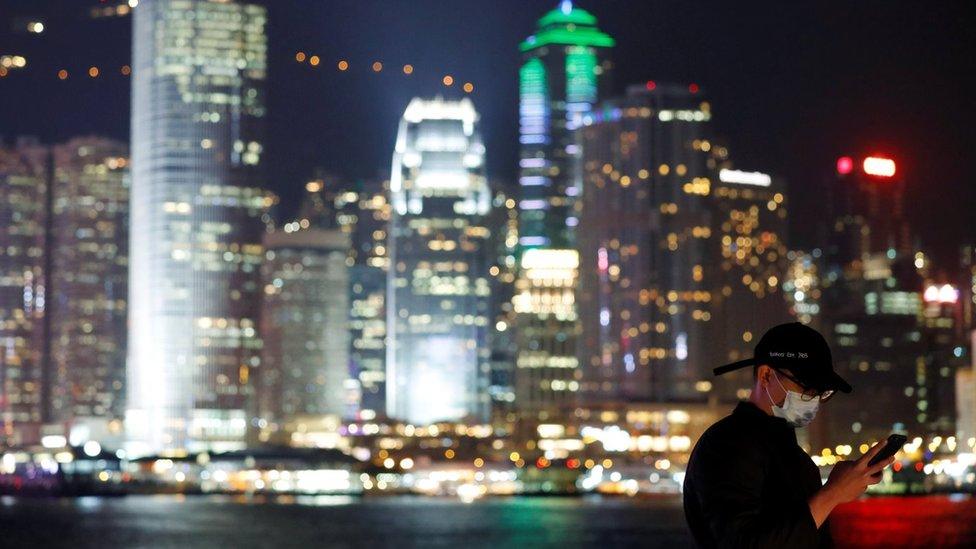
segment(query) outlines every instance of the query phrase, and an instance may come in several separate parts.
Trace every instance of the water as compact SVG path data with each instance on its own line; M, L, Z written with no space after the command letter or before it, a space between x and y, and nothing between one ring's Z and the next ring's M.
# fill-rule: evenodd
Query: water
M334 548L389 547L538 548L609 547L682 547L690 544L679 499L639 500L587 498L530 498L488 499L466 504L457 500L407 497L373 498L280 498L274 501L226 497L135 496L122 498L36 499L0 498L0 545L7 547L137 547L220 548L309 547Z
M122 498L96 498L58 499L0 497L0 547L70 547L74 548L139 547L190 549L200 547L243 548L288 547L349 548L419 547L506 548L548 548L631 547L676 549L691 546L679 498L630 499L620 498L524 498L486 499L467 504L453 499L410 497L305 497L268 499L218 496L133 496ZM967 497L871 498L840 508L833 519L840 547L976 547L976 500Z

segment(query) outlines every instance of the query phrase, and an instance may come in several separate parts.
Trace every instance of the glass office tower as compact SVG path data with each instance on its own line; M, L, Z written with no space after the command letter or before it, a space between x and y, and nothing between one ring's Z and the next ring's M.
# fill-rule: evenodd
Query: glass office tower
M478 116L469 99L459 101L412 99L401 120L393 161L391 184L392 213L389 230L390 266L388 284L387 415L419 425L440 421L485 421L488 413L487 376L490 364L487 336L489 284L487 270L489 231L483 222L492 202L484 172L484 147L476 127Z
M265 344L259 382L259 422L269 421L279 430L283 424L301 417L329 415L340 417L347 413L346 391L349 378L349 269L346 263L350 245L349 236L337 230L312 228L302 229L291 222L284 229L265 235L266 259L262 268L264 294L261 319L261 334Z
M39 443L44 399L46 390L42 364L45 333L45 231L48 193L48 150L35 143L23 139L12 148L0 147L0 447Z
M62 424L77 421L90 421L113 426L118 432L124 413L124 398L128 264L128 212L129 206L128 145L106 138L84 137L53 147L54 171L50 228L51 278L49 305L50 346L51 420Z
M260 299L259 276L266 211L273 201L261 187L260 170L263 152L264 82L266 75L266 9L256 4L222 0L143 0L134 11L132 90L132 163L127 431L133 453L172 453L243 448L253 390L249 372L261 363L257 321Z
M607 57L614 40L598 29L596 17L565 0L538 20L536 32L521 43L522 63L519 72L519 126L520 138L518 228L519 256L513 303L516 319L515 406L522 416L545 420L574 403L579 381L576 341L579 331L575 297L579 260L575 247L578 218L577 201L582 189L579 164L581 151L576 130L582 124L582 118L604 94L611 65Z
M605 72L611 67L606 58L615 41L597 28L597 20L593 15L565 0L555 9L545 14L537 23L537 31L520 44L523 61L519 74L519 102L520 152L519 180L521 195L519 204L520 226L520 243L523 248L541 247L561 249L574 247L573 229L578 221L574 206L580 191L577 163L579 158L579 149L574 130L580 125L582 116L600 99L608 81Z
M713 244L717 231L712 213L715 173L709 166L708 122L711 117L709 104L700 98L697 87L651 83L630 87L625 97L605 102L585 119L582 131L585 177L579 236L581 284L578 294L583 337L580 347L585 376L584 392L590 401L693 401L706 399L716 345L711 337L714 312L716 273Z

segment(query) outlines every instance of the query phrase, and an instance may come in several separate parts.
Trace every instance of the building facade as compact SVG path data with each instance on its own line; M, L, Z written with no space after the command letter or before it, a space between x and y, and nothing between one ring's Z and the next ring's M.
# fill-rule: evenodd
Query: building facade
M346 263L350 245L350 238L337 230L315 229L293 229L287 226L285 230L265 234L265 262L262 267L263 295L260 327L263 343L262 363L258 375L258 416L264 427L272 430L299 417L346 416L349 409L349 269Z
M51 383L50 421L66 425L87 420L115 424L116 431L121 431L124 407L128 266L129 181L127 144L108 139L91 137L75 139L53 148L54 176L52 185L50 253L51 263L49 311L50 345L48 364Z
M350 272L350 306L349 313L350 347L349 354L351 375L359 382L356 390L359 394L356 408L368 416L385 413L386 309L386 281L389 262L387 251L387 231L390 218L389 181L374 179L351 182L320 171L315 178L307 183L297 223L306 227L337 229L350 238L349 256L347 262Z
M596 17L567 0L538 19L536 32L521 43L522 64L519 70L519 134L520 148L519 173L517 270L513 302L516 323L515 406L523 418L543 421L565 412L576 400L580 377L576 346L579 329L575 290L578 283L579 259L576 249L576 229L579 222L578 202L581 191L580 145L577 132L583 118L605 94L611 65L608 56L615 40L598 28Z
M133 13L132 114L132 166L128 353L126 426L132 454L234 449L244 446L254 391L249 372L260 365L260 340L257 333L260 293L261 240L273 200L261 186L267 45L265 8L253 3L210 0L144 0Z
M711 340L716 276L713 243L719 234L710 210L718 175L709 166L707 123L711 116L709 104L701 99L697 87L651 83L630 88L625 98L605 102L585 118L582 131L584 182L580 223L578 229L581 280L579 294L582 331L580 358L584 371L583 397L588 401L703 401L711 387L715 342Z
M593 15L566 0L538 20L536 32L521 43L522 63L519 73L519 131L520 147L519 186L521 193L519 200L520 245L524 249L538 247L556 249L574 249L574 228L578 220L575 206L580 190L578 167L579 151L575 130L581 124L581 119L605 94L610 66L607 56L615 41L597 28L597 20Z
M46 233L49 173L49 151L32 141L22 140L12 147L0 147L0 448L39 443L41 425L45 418L44 407L48 390L43 367L45 342L46 272L45 237Z
M869 173L863 169L864 162L843 157L827 186L824 217L826 239L820 277L820 326L832 349L835 368L854 388L853 396L841 395L830 402L812 433L812 441L828 446L863 440L882 439L893 430L921 433L930 419L927 410L931 371L926 366L923 318L923 265L912 249L903 209L905 182L892 163L890 172ZM885 402L885 407L864 406L865 402Z
M515 363L517 355L517 322L513 301L517 273L518 223L517 202L511 191L506 191L507 187L501 184L494 184L490 221L486 224L491 229L489 274L491 287L490 296L489 344L491 349L489 391L492 408L491 413L493 423L497 429L508 426L517 419L513 413L515 409Z
M410 102L400 122L390 183L392 208L388 234L390 264L387 289L387 345L386 408L388 416L420 425L440 421L486 421L488 412L487 379L489 371L487 337L489 311L488 252L489 231L484 222L492 201L484 173L484 147L477 129L478 116L470 99L455 101L440 99L415 99Z
M712 292L712 326L713 340L720 348L715 359L718 365L751 357L757 340L770 327L793 320L783 288L790 262L787 240L787 202L784 182L765 173L732 169L726 147L714 147L707 139L691 145L711 149L716 162L717 175L712 188L712 226L716 232L713 243L717 248L715 287ZM751 370L745 369L712 379L712 394L722 401L732 402L745 396L754 383Z

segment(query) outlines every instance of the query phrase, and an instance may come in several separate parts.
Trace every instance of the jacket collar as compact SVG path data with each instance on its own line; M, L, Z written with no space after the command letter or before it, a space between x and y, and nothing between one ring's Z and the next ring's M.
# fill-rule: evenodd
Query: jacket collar
M747 421L758 425L765 429L768 429L779 434L790 436L795 438L795 430L785 419L773 416L765 412L749 401L739 401L732 414Z

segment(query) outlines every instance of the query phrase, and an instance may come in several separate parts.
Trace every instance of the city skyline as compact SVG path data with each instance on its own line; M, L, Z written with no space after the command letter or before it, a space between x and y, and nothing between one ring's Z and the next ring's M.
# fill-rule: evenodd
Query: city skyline
M976 199L965 178L964 135L973 113L952 111L965 95L966 84L946 85L968 57L967 48L947 47L936 65L925 60L943 44L966 44L954 6L940 5L910 13L910 8L885 4L857 6L838 18L828 12L783 6L713 6L707 10L650 3L638 5L600 5L585 1L576 3L594 14L615 39L615 90L649 79L702 85L720 115L713 121L719 133L735 144L737 161L785 178L795 196L790 232L805 246L814 241L808 230L816 211L817 189L837 156L888 152L921 181L906 190L918 207L907 213L941 264L955 259L962 236L974 237L960 204ZM430 1L393 6L368 1L353 6L276 4L270 7L270 59L279 84L269 92L268 109L275 112L267 154L268 165L277 176L271 183L289 212L296 208L301 191L314 166L323 166L351 177L370 176L386 168L383 154L346 145L373 135L393 146L396 113L411 97L444 93L462 95L461 85L469 80L475 87L471 96L484 117L488 176L514 185L517 154L511 143L517 129L512 105L517 93L514 72L519 57L510 46L533 31L536 19L559 3L539 0L506 11L507 24L498 22L501 13L472 18L476 6L464 1L447 6ZM13 15L42 11L49 25L42 35L0 29L12 47L27 54L29 68L2 81L14 104L31 106L35 95L52 105L52 117L12 117L4 137L35 134L46 142L64 141L81 133L96 133L122 140L127 138L127 83L117 68L131 63L129 17L89 19L86 3L47 2L43 4L8 0ZM815 28L839 37L842 43L798 42L797 35L810 16ZM448 24L416 41L406 38L431 25L429 13ZM298 50L322 57L317 69L293 61ZM930 190L933 185L960 199L948 204ZM370 98L335 109L341 96ZM351 68L340 75L334 68L338 59L348 59ZM95 81L85 74L93 64L103 70ZM439 81L451 73L457 82L447 89ZM416 69L409 79L399 69L407 62ZM70 68L70 78L59 82L57 71ZM940 211L938 224L922 212ZM382 73L371 71L373 61L383 62ZM880 55L894 48L905 56ZM69 46L78 43L91 43L91 48ZM395 53L383 44L398 44ZM329 32L313 32L313 25Z
M682 547L701 540L836 539L838 546L973 546L976 484L976 230L969 220L976 196L967 164L967 86L946 90L960 57L955 50L920 68L917 48L933 36L926 24L953 11L943 6L914 12L861 3L840 12L817 6L539 0L282 1L274 0L0 0L0 122L0 216L0 522L14 524L5 540L19 546L101 545L540 546ZM937 40L948 40L966 24L953 22ZM847 31L835 40L818 40L823 30Z

